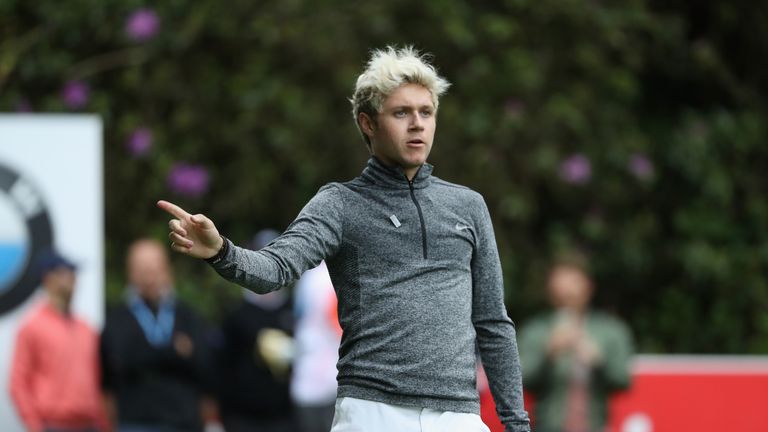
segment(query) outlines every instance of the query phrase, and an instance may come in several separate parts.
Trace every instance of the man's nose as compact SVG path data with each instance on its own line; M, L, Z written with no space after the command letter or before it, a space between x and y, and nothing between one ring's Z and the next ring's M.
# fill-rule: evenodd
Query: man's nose
M409 125L409 129L418 130L420 130L424 128L423 121L424 121L419 114L420 113L415 113L415 114L411 116L411 120Z

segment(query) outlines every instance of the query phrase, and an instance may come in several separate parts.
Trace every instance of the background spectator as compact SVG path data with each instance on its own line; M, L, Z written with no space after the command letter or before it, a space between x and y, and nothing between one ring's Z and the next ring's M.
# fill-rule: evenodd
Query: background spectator
M219 392L223 422L226 432L296 432L289 390L290 368L290 355L281 354L286 343L289 347L293 324L292 307L287 294L282 290L260 295L244 289L243 299L235 310L228 314L222 327L224 343L220 353L220 373ZM261 230L254 238L250 248L260 249L280 234L272 230Z
M33 432L89 432L110 430L102 402L99 380L98 341L97 333L84 322L71 314L70 307L76 284L76 268L73 263L53 250L45 250L37 258L41 283L46 295L39 306L28 316L18 333L11 370L10 391L17 410L28 431Z
M123 303L109 311L102 337L102 353L103 383L106 390L113 397L116 421L120 432L198 431L203 429L203 412L210 416L212 402L204 397L210 386L210 361L206 346L203 321L195 313L174 295L172 271L164 245L154 240L142 239L133 242L128 251L127 268L129 282Z
M296 408L297 418L302 432L326 432L330 430L333 418L337 389L336 377L337 373L336 365L341 335L341 329L338 322L336 294L324 261L319 266L304 273L296 286L295 299L296 330L295 337L295 355L291 393Z
M522 329L520 336L520 349L525 389L535 396L535 430L541 432L599 432L604 430L607 418L608 398L612 392L628 387L630 380L630 357L632 353L632 343L629 330L619 319L591 309L590 304L594 288L584 265L575 260L556 263L549 271L547 283L548 295L554 310L535 318Z

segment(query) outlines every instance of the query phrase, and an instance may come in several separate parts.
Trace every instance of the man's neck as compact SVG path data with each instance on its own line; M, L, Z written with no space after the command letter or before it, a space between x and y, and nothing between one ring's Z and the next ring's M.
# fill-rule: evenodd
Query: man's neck
M58 312L63 315L70 315L70 302L67 300L53 296L49 295L48 297L50 305Z
M582 320L588 313L588 307L581 307L570 306L566 307L561 307L557 309L560 315L564 315L577 320Z
M403 168L403 172L404 172L409 182L413 181L418 172L420 168L421 167L416 167L414 168Z
M399 167L403 172L409 182L414 180L420 169L421 165L414 167L403 167L394 163L389 162L373 154L374 159L375 158L383 165L390 168L395 168Z

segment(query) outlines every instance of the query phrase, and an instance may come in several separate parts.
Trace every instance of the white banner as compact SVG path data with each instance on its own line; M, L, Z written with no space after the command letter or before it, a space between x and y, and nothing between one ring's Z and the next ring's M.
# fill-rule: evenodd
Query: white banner
M10 364L17 330L25 315L40 297L33 259L36 252L45 247L52 246L78 266L77 283L73 305L74 313L98 329L102 327L104 315L104 260L102 124L96 115L0 115L0 390L0 424L4 432L23 431L10 398L8 387Z

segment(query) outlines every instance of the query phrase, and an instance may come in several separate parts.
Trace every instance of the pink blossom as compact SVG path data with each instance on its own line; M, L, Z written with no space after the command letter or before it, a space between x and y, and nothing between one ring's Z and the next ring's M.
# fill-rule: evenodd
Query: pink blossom
M142 127L133 131L126 142L126 146L128 150L132 155L137 157L146 155L152 147L153 139L152 131L148 128Z
M560 164L559 173L560 178L564 181L571 184L585 184L590 181L592 173L590 160L584 155L580 153L571 155Z
M160 21L156 13L152 9L142 8L134 11L128 18L126 22L125 29L126 33L132 40L141 42L153 38L159 30L160 25Z
M167 178L167 184L170 190L178 195L194 198L200 197L207 192L209 185L209 174L205 167L198 165L181 162L173 166L170 171Z
M88 102L90 94L90 89L87 83L76 80L72 80L67 82L61 91L61 98L66 106L72 109L76 109L84 107Z
M639 153L635 153L631 155L628 164L628 171L640 180L646 180L651 178L654 174L654 165L646 155Z

